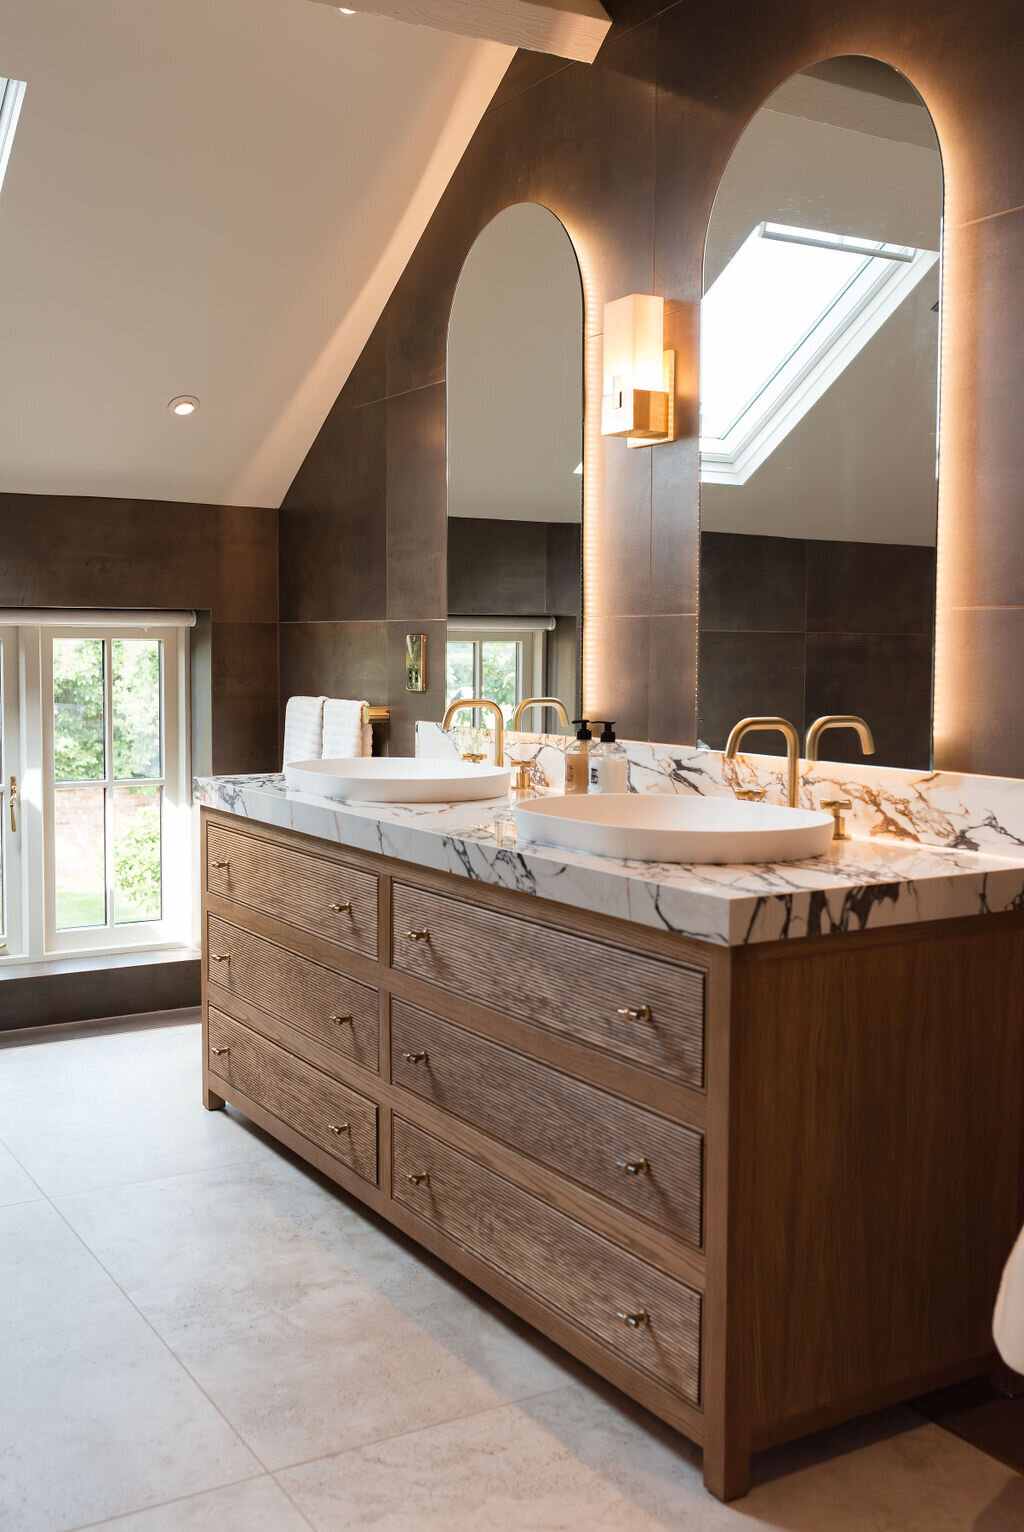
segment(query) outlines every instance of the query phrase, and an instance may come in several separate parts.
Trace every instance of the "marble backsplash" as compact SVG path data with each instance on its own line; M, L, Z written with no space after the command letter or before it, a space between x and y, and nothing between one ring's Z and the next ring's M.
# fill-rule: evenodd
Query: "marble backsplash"
M801 805L819 808L825 799L849 799L848 828L854 837L894 839L928 845L1018 858L1024 843L1024 781L935 771L919 772L869 764L801 763ZM769 801L784 802L785 761L779 757L744 755L728 762L721 751L625 740L631 792L694 793L705 796L730 796L739 788L764 787ZM505 760L528 760L535 787L561 789L564 779L565 736L509 732L505 736ZM493 755L493 735L489 730L460 727L445 731L436 723L417 723L417 755L437 758L478 750Z

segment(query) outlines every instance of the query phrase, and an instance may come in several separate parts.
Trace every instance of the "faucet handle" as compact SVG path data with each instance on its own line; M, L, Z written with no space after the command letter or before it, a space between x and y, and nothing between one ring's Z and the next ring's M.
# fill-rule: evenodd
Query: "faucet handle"
M821 808L832 810L834 816L833 841L843 841L851 839L850 834L846 831L845 812L852 808L852 803L849 799L823 800Z
M481 752L467 752L462 754L461 758L464 762L479 763L485 759L485 754Z
M736 799L748 802L762 801L766 795L766 789L762 787L758 786L756 787L736 790L734 795Z
M532 791L532 781L530 773L530 762L526 760L518 760L514 759L509 762L515 773L511 790L515 794L523 794Z

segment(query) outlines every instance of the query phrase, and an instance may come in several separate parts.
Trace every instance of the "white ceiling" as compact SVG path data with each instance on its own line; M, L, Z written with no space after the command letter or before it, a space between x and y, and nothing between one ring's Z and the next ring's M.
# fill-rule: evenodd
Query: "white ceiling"
M113 496L275 506L281 499L360 351L511 57L512 48L290 0L0 0L0 74L25 80L28 87L0 201L0 491ZM199 396L202 408L187 420L169 415L166 403L180 393Z

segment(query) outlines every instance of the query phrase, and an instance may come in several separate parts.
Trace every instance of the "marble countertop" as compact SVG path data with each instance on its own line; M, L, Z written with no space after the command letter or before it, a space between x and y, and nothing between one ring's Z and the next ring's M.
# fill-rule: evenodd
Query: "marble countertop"
M662 864L613 859L544 847L517 838L509 800L449 805L364 805L340 803L286 790L282 774L196 778L195 801L255 821L410 863L724 946L819 936L1024 908L1024 855L1005 857L881 838L835 843L829 855L795 863L729 866Z

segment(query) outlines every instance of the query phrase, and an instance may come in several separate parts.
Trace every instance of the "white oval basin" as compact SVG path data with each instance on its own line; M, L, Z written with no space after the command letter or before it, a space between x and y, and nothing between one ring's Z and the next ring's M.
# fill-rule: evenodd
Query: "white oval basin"
M289 764L284 770L288 789L335 799L366 802L447 802L498 798L508 793L511 770L482 763L398 757L311 760Z
M832 814L767 804L667 794L616 794L527 800L514 808L518 835L535 842L622 859L671 863L764 863L800 860L826 853L832 839Z

